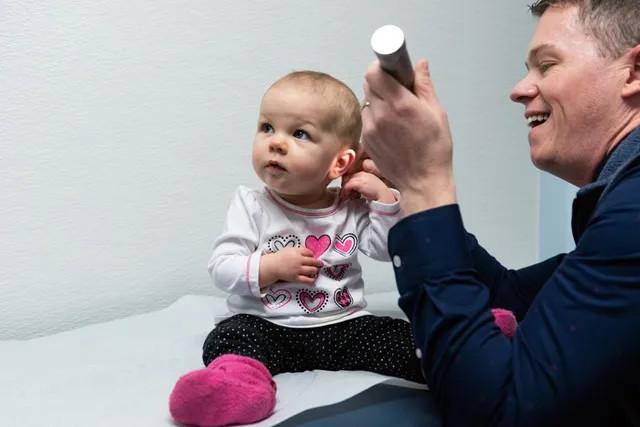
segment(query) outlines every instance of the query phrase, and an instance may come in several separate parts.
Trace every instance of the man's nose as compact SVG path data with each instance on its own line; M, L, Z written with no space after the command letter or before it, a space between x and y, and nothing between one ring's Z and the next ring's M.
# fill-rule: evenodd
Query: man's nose
M524 104L529 100L536 97L538 93L538 89L536 85L527 76L515 84L511 91L510 95L510 99L514 102Z

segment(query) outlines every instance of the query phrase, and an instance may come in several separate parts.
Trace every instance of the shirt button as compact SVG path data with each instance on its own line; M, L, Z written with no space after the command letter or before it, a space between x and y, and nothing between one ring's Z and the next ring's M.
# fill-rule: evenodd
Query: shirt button
M395 255L393 258L393 264L396 268L400 268L402 264L401 259L398 255Z
M420 349L418 348L416 348L415 353L417 358L420 359L422 358L422 353Z

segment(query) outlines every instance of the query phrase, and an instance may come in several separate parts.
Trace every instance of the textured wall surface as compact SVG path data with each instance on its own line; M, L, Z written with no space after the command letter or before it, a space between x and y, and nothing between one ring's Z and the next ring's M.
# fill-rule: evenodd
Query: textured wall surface
M363 72L373 57L368 45L371 32L380 25L394 23L404 28L412 58L428 56L442 102L448 108L455 140L455 163L460 199L467 227L506 265L519 266L535 260L538 249L538 173L530 166L522 108L507 100L511 85L522 75L525 50L534 22L522 1L474 2L428 1L405 1L394 4L380 0L271 1L81 0L5 0L0 7L0 339L27 338L159 308L188 293L216 293L205 271L212 241L220 231L230 196L237 185L257 185L249 160L259 100L265 88L278 77L295 69L316 69L334 74L361 95ZM364 264L370 292L395 289L390 266L371 261Z

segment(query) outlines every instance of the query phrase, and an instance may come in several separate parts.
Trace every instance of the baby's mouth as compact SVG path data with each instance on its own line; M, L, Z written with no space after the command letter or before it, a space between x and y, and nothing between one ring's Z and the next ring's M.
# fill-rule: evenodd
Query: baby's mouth
M286 171L286 169L283 165L276 161L272 160L268 162L266 166L267 169L273 169L282 171Z

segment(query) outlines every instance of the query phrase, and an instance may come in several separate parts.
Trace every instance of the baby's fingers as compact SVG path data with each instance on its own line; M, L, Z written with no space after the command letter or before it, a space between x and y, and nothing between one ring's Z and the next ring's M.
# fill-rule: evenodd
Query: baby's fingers
M318 268L324 267L324 263L320 260L311 256L303 258L303 265L306 266L310 266Z
M383 181L388 187L393 188L394 188L394 185L387 178L383 176L377 167L373 160L368 159L363 162L363 169L364 171L374 175Z
M313 258L314 254L310 249L306 248L299 248L299 254L301 255L305 258Z
M360 197L359 193L350 189L346 188L343 186L340 192L340 201L344 201L350 199L355 199Z
M319 269L317 267L311 266L304 266L300 268L299 273L301 275L314 278L317 277Z
M302 275L299 275L297 278L297 282L304 284L311 285L313 285L315 282L316 278L314 277L310 277Z

